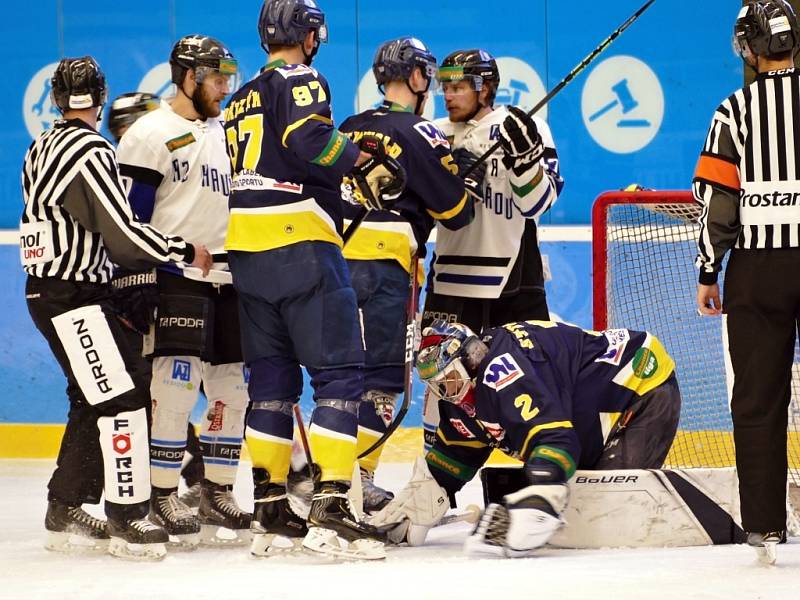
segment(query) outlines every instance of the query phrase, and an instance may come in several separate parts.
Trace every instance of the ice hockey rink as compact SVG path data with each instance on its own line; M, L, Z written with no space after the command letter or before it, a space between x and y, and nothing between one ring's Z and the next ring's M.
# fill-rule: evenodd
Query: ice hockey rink
M458 598L556 600L600 598L623 600L695 598L707 600L797 599L800 589L800 537L778 547L778 564L768 567L757 563L753 549L743 545L659 549L541 550L537 556L524 559L465 558L460 547L470 528L466 523L456 523L431 530L426 546L416 548L390 547L386 561L310 564L306 558L252 558L247 548L199 549L193 552L171 553L160 563L125 562L107 555L67 556L43 550L46 485L55 463L49 460L0 460L0 599L155 599L324 598ZM377 483L397 491L410 477L410 463L382 464L377 473ZM248 463L243 462L235 494L243 507L252 507L252 489ZM459 505L482 502L479 484L474 481L460 494Z

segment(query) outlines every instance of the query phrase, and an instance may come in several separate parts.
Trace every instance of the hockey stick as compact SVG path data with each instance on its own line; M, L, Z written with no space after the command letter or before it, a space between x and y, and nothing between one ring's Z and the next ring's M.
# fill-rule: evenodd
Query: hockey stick
M436 527L442 526L458 522L477 523L481 516L481 508L474 504L470 504L465 508L465 512L457 513L446 515L436 524Z
M318 468L312 459L311 451L299 403L295 403L293 406L293 411L298 425L301 441L309 468L309 472L311 475L312 481L316 481L318 479L317 474Z
M649 0L610 35L604 40L585 58L554 88L527 113L528 117L534 115L566 86L618 37L618 36L642 15L656 0ZM501 145L499 141L494 144L471 165L462 175L462 179L468 177L479 165L487 160Z
M348 242L361 224L370 211L367 208L362 206L359 213L357 215L351 222L347 228L343 233L342 240L343 238L343 246L346 246Z
M404 389L403 401L393 421L388 425L386 430L381 437L366 450L357 457L363 458L385 443L388 439L400 425L409 408L412 392L414 363L416 344L416 316L419 285L418 281L419 259L415 252L412 256L410 291L407 306L406 334L405 338Z

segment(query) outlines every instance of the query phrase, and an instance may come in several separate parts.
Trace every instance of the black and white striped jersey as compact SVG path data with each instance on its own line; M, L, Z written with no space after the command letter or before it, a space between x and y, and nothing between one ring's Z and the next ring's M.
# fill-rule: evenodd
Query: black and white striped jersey
M57 121L54 127L42 133L31 145L25 157L22 174L22 186L25 205L20 223L20 248L23 267L29 275L85 282L105 283L109 281L114 263L133 269L142 269L159 264L193 260L194 248L180 237L164 235L150 226L137 222L128 203L121 181L113 147L107 140L81 120Z
M715 111L697 167L693 183L694 197L704 206L700 218L697 265L700 270L699 283L714 284L725 254L730 248L747 249L786 248L800 247L800 71L790 68L759 74L753 83L729 96Z

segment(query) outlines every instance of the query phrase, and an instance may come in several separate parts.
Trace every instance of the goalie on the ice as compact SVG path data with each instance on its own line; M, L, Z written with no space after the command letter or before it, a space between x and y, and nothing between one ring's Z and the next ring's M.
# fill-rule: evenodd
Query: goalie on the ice
M439 399L440 421L433 446L423 460L418 460L411 480L392 502L374 517L373 524L389 528L392 541L421 545L429 529L437 524L455 501L455 493L471 480L495 448L524 462L525 484L520 490L504 495L502 502L489 504L464 548L469 552L486 552L508 556L523 556L546 543L562 524L561 515L568 502L567 482L577 469L603 469L658 468L663 464L677 429L681 402L673 361L657 338L649 333L622 329L596 332L561 323L541 321L517 322L489 330L481 340L464 325L436 320L423 331L416 369L429 390L428 402Z

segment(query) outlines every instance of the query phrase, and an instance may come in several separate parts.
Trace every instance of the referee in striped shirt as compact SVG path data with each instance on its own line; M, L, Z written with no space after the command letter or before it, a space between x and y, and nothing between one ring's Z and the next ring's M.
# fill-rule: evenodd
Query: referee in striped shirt
M25 205L20 228L21 259L27 275L26 296L31 319L47 341L67 379L70 410L56 469L49 483L48 508L45 520L48 549L70 551L78 543L101 547L122 558L147 559L163 557L166 533L146 520L150 494L146 406L151 401L142 358L128 345L114 306L110 284L112 261L128 268L140 269L170 262L189 263L207 272L212 262L208 250L135 221L120 180L113 146L95 131L106 96L105 78L95 60L88 57L61 60L51 81L51 98L65 117L35 139L24 159L22 182ZM92 518L80 508L83 503L98 503L103 492L108 523ZM138 281L123 282L135 290Z
M734 27L734 44L741 57L758 72L755 81L727 98L715 111L693 182L694 197L702 204L697 264L700 270L697 297L698 312L715 316L723 310L717 279L724 256L731 250L725 277L725 312L734 382L731 403L743 525L751 545L774 550L775 544L786 537L787 417L794 350L800 304L800 71L794 68L793 58L800 44L800 31L792 6L784 0L754 0L743 6Z

